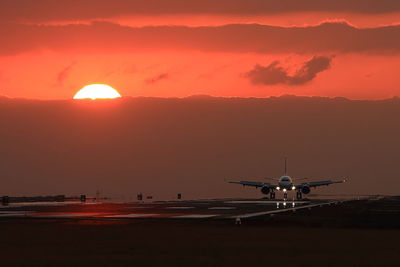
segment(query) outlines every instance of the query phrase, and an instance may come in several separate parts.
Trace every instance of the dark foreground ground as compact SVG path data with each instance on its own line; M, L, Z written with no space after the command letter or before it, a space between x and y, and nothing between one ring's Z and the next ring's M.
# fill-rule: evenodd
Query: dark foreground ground
M0 266L41 266L45 265L58 266L119 266L257 266L281 265L312 266L398 266L400 253L399 199L392 198L371 201L367 200L345 203L341 205L329 206L243 221L242 226L235 226L231 220L165 220L151 219L129 220L41 219L23 218L4 218L0 220Z

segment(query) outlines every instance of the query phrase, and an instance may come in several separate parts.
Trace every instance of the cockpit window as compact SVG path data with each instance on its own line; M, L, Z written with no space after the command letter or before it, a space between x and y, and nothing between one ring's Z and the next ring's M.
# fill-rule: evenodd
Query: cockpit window
M285 177L281 179L283 180L281 181L290 181L289 178Z

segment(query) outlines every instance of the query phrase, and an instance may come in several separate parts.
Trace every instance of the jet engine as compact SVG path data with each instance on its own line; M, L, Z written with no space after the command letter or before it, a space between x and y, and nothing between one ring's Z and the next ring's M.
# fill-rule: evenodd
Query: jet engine
M261 192L264 194L269 194L270 192L270 188L268 187L262 187Z
M311 191L309 186L304 186L301 188L301 192L304 194L309 194L310 192Z

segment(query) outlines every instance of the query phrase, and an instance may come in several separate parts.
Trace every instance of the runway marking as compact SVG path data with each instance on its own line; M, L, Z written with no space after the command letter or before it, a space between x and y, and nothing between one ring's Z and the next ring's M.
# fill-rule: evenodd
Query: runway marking
M223 203L232 204L266 204L275 205L278 203L283 203L286 201L276 201L264 200L266 201L260 200L257 200L253 201L228 201ZM303 204L310 203L310 201L293 201L297 204ZM287 200L286 203L290 202L294 202L291 200Z
M144 209L155 208L152 206L136 206L132 207L126 207L126 209Z
M24 213L16 214L18 213L14 213L12 214L0 214L0 217L22 217L26 215Z
M8 211L0 211L0 214L15 214L13 213L17 214L20 213L25 213L25 211L19 211L21 210L15 211L10 210Z
M103 217L112 218L133 218L150 217L156 217L160 215L161 214L120 214L116 215L111 215L105 216Z
M227 210L238 209L235 207L211 207L207 209L211 210Z
M56 213L52 214L48 213L37 213L39 214L34 214L34 217L51 218L67 218L86 217L96 217L102 214L100 213Z
M305 205L296 207L279 209L262 212L258 212L245 214L232 216L228 217L229 218L234 218L234 219L238 218L242 219L243 218L248 218L266 215L270 214L284 213L282 212L294 211L302 209L309 209L313 207L320 207L333 204L337 202L335 201L331 201L333 202L328 202L315 204ZM287 202L288 206L291 202ZM350 200L345 200L348 201L352 201Z
M194 209L194 207L191 207L184 206L180 207L165 207L165 209Z
M14 208L17 207L36 206L64 206L74 204L81 204L81 202L71 201L66 201L62 202L27 202L13 203L9 203L8 206L3 206L6 207L10 207Z
M23 211L9 211L7 212L0 212L0 217L21 217L30 215L36 212L28 211L29 212Z
M184 215L174 216L171 218L189 218L187 219L194 218L209 218L219 216L219 214L211 214L213 215L207 214L187 214L189 215Z

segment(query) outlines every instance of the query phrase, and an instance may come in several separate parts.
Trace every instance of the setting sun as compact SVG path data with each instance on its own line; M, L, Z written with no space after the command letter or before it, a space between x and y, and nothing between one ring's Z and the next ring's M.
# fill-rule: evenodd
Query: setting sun
M117 90L108 85L102 84L93 84L85 86L77 92L73 98L74 99L93 99L91 100L100 99L112 99L121 97Z

